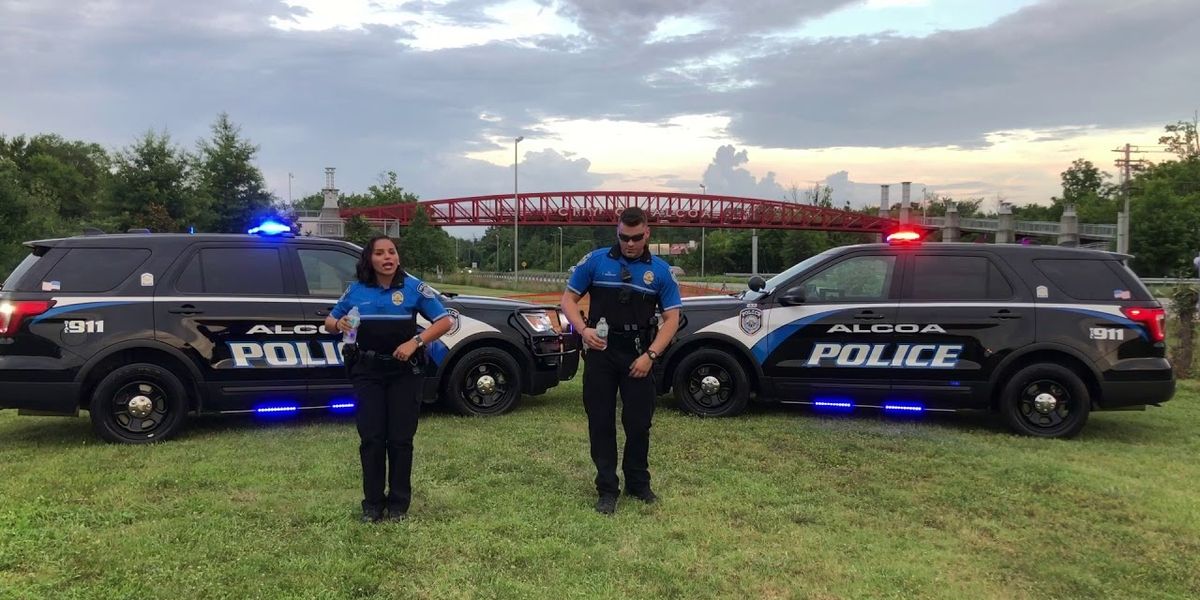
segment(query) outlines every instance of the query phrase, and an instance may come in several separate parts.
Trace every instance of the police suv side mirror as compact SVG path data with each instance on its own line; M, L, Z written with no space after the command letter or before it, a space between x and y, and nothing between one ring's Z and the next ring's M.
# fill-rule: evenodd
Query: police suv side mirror
M802 304L806 303L806 295L804 287L798 287L789 290L778 298L778 303L783 306L790 306Z
M750 290L754 292L758 292L764 289L766 283L764 279L760 276L757 275L750 278L748 282L748 286Z

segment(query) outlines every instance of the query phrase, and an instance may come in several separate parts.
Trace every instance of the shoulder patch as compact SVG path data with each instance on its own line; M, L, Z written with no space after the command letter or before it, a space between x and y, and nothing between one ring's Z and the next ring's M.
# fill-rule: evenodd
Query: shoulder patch
M417 290L420 294L426 298L433 298L438 295L438 291L431 286L423 282L418 286Z
M585 254L578 262L576 265L577 267L582 265L585 264L592 255L592 252L588 252L590 253Z
M349 295L354 287L354 283L352 282L347 285L347 287L340 298L339 297L339 302L346 299Z

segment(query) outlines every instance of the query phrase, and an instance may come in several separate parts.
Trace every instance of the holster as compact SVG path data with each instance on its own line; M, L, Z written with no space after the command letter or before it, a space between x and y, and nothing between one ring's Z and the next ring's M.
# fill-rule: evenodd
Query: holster
M349 377L354 367L359 361L361 358L361 352L356 344L344 344L342 347L342 354L344 366L348 378Z

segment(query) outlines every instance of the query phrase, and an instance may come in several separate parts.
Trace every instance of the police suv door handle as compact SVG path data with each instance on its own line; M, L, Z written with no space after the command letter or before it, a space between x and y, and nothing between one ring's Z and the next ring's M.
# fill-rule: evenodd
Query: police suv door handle
M853 318L863 320L875 320L884 319L885 315L872 312L873 311L866 310L854 316Z
M1002 309L991 315L990 314L990 318L999 319L1018 319L1022 316L1014 313L1007 309Z
M320 309L313 313L317 316L325 317L330 315L331 309Z
M193 304L185 304L179 307L168 309L168 313L173 314L189 315L202 314L204 311L197 309Z

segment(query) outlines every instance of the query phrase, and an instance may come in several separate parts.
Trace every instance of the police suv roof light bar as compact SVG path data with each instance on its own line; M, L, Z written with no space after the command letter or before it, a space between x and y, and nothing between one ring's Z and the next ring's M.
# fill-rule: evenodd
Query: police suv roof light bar
M290 226L278 222L273 220L266 220L259 225L248 230L247 233L252 235L273 236L281 236L285 237L291 235L292 231Z
M900 230L892 233L886 236L886 242L890 244L907 243L913 243L921 241L921 235L919 232L908 230Z

